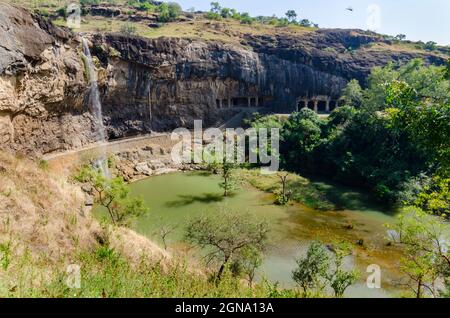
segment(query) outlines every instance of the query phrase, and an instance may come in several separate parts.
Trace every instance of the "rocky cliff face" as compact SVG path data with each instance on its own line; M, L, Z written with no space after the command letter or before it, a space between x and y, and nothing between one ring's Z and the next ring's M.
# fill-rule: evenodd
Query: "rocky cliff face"
M78 146L89 141L89 126L82 110L82 97L87 93L83 73L83 66L77 52L78 42L71 33L47 23L43 19L24 10L0 3L0 144L2 148L10 148L14 150L35 151L41 153ZM76 133L82 130L87 132L82 134Z
M145 133L154 130L162 131L178 127L191 127L194 119L203 119L206 125L214 124L238 111L239 106L261 106L277 112L289 112L296 109L299 98L322 95L336 100L348 80L356 78L363 82L372 67L385 64L389 61L403 62L420 56L435 64L443 62L433 56L414 53L355 50L365 45L381 41L378 36L351 30L320 30L292 37L280 36L243 36L241 45L172 38L149 39L115 34L99 34L85 35L89 40L96 64L102 98L105 125L110 139ZM21 9L0 3L0 147L38 155L82 146L96 141L88 103L89 90L81 50L80 37L65 29L56 27L39 17Z
M248 106L249 98L251 106L256 106L256 97L260 106L269 107L276 111L283 112L295 110L298 97L321 95L337 97L348 80L344 77L319 70L307 64L288 60L274 54L258 53L243 47L213 42L202 42L171 38L147 39L111 34L93 36L94 51L99 57L105 68L111 70L108 75L108 86L113 92L105 98L106 112L112 112L120 105L126 105L125 111L145 113L149 118L154 117L153 126L157 128L171 128L175 125L187 125L193 113L197 118L206 118L219 108L227 108L231 106ZM111 57L111 48L121 58Z

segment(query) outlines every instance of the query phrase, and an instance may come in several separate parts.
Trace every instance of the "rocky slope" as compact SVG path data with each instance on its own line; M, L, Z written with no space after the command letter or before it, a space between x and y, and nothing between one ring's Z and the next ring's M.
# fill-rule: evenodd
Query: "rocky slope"
M374 45L390 46L377 35L355 30L320 30L296 35L257 35L243 34L239 44L176 38L163 38L152 39L108 33L84 35L89 41L97 68L104 112L104 121L110 139L144 133L153 130L162 131L181 126L190 127L194 119L204 119L206 125L211 125L236 113L237 109L229 106L263 106L276 112L288 112L296 110L298 98L320 96L336 99L349 79L356 78L363 82L371 68L392 61L401 63L419 56L432 63L442 63L443 59L432 53L370 49ZM79 147L96 141L88 103L89 87L81 51L80 36L62 28L54 26L39 16L0 2L0 147L36 155Z
M32 258L39 258L47 264L57 262L67 257L66 262L77 252L94 249L104 242L106 235L112 246L128 258L137 262L142 255L146 255L154 261L169 260L170 255L145 238L128 229L122 228L111 228L108 233L91 215L90 209L84 205L85 195L78 186L67 181L67 176L55 170L50 171L28 159L19 159L9 154L0 152L0 243L10 245L10 257L14 259L15 263L20 263L19 258L28 252ZM10 278L6 279L0 270L0 286ZM0 256L4 256L6 250L2 249ZM13 267L10 272L15 272Z

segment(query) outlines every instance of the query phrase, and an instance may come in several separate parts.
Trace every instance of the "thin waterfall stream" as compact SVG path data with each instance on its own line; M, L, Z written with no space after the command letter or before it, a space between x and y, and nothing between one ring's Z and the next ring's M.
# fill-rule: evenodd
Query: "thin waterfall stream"
M100 143L100 147L101 155L95 163L95 166L101 170L104 176L109 177L109 171L107 163L106 146L105 144L107 140L106 138L105 129L103 122L102 106L100 98L100 93L98 87L97 77L97 73L95 69L87 40L82 36L82 41L83 53L85 57L86 67L88 74L90 87L89 92L89 104L90 110L93 116L94 124L95 137L96 141Z

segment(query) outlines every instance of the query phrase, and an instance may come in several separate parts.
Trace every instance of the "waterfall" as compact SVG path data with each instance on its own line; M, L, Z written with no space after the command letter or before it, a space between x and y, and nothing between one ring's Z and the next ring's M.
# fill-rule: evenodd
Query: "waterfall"
M109 177L109 173L107 161L106 150L106 141L105 128L103 122L102 107L100 99L100 93L98 87L97 79L97 75L92 59L87 40L82 36L82 41L83 53L85 57L86 67L89 82L90 86L89 93L89 107L91 112L93 116L94 124L94 129L96 136L96 141L100 143L100 149L101 153L100 158L96 161L95 166L101 170L104 176Z

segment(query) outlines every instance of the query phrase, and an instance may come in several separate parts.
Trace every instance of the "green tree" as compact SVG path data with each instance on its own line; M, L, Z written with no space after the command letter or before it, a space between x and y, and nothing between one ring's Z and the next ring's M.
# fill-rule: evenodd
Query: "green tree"
M100 2L100 0L80 0L80 3L82 6L91 5L99 4Z
M282 158L286 163L288 168L299 170L306 169L310 166L314 149L321 143L321 127L323 123L316 113L309 109L303 109L296 113L292 114L284 124L281 133L281 140L280 151L283 155Z
M221 7L219 3L220 2L211 2L210 4L211 8L210 11L214 13L218 14L220 13L222 8Z
M303 289L303 294L306 296L311 289L319 292L323 290L325 286L323 279L327 274L329 268L330 258L324 246L319 242L312 242L308 249L307 254L304 258L296 259L297 267L292 273L293 280Z
M398 217L398 221L394 228L396 235L391 238L396 243L400 244L403 248L405 255L401 260L401 269L408 277L408 284L416 297L421 298L430 295L436 297L447 291L444 290L437 290L436 280L441 279L449 286L450 268L450 241L448 225L442 217L431 216L418 208L410 207L404 209L403 213Z
M332 134L334 132L330 131L334 128L343 128L354 120L354 117L358 114L358 110L354 107L346 105L347 106L342 106L335 109L330 115L328 119L327 125L329 130L328 129L328 134Z
M242 271L246 277L249 287L252 287L256 275L256 271L262 264L263 259L262 256L262 251L254 247L244 248L241 254L239 260Z
M244 123L250 126L256 130L256 138L258 138L258 142L259 146L255 149L249 149L253 153L258 154L262 148L269 156L275 155L275 154L271 144L273 136L272 135L272 129L281 129L283 125L283 120L279 116L275 115L266 115L264 116L260 114L256 113L253 116L252 120L245 120ZM261 129L265 129L267 132L267 138L263 140L259 138L259 133L261 132ZM256 143L254 139L252 141Z
M349 245L341 243L334 247L333 251L334 255L333 261L334 265L332 270L326 275L326 279L329 283L334 292L334 296L338 298L342 298L347 288L354 284L358 280L359 276L359 272L356 270L352 270L348 271L343 268L343 262L345 257L351 255L351 249Z
M391 120L392 127L398 130L406 132L411 140L422 148L428 153L430 158L439 164L438 172L443 175L447 175L450 168L450 127L448 123L450 119L450 108L448 100L450 96L450 87L448 81L445 80L443 72L436 69L431 72L424 72L423 76L428 76L427 83L430 79L434 80L428 89L422 88L416 88L415 77L409 76L409 81L392 81L385 85L386 104L390 107L387 111ZM421 81L426 79L421 77Z
M312 290L319 294L327 285L333 289L335 297L342 298L347 288L355 283L359 277L359 272L355 270L346 271L343 267L343 262L345 257L351 254L351 249L349 244L343 243L336 244L332 249L333 257L331 257L322 243L318 242L313 242L309 248L306 257L297 260L297 268L293 271L292 276L294 280L303 290L305 296Z
M402 34L397 34L399 35L395 36L395 39L401 41L405 40L406 39L406 35Z
M277 26L280 27L284 27L289 25L289 20L286 18L281 18L277 20Z
M145 205L142 199L136 198L132 198L130 195L130 190L128 186L124 181L122 177L108 178L103 175L100 170L97 170L89 166L83 166L75 177L76 181L89 184L95 192L95 199L97 203L106 209L114 225L127 225L131 218L145 214L148 210Z
M426 43L425 42L424 49L427 50L431 51L436 50L437 46L437 43L432 41L430 41Z
M355 107L360 107L362 103L363 99L363 91L358 81L354 79L352 79L343 90L342 93L342 99L344 99L347 105Z
M310 27L312 26L312 22L310 20L306 19L302 19L302 21L301 19L299 23L300 25L301 26L306 27Z
M182 10L179 4L174 2L162 2L157 8L158 13L159 11L158 20L161 22L168 22L175 21L178 17L182 11Z
M236 189L236 183L234 175L234 170L236 169L236 165L233 163L227 162L224 158L224 162L220 164L220 175L222 179L222 181L219 185L224 191L223 195L226 197L230 194L232 190Z
M236 20L240 20L240 14L237 10L232 8L231 10L230 8L230 13L232 18Z
M244 12L240 14L240 20L242 24L252 24L254 20L249 14L250 13Z
M368 89L364 91L365 99L363 105L364 109L369 112L373 112L386 109L385 83L390 82L396 80L400 77L400 72L393 67L395 66L391 63L389 63L384 67L374 67L371 71L367 79L368 85Z
M291 196L291 191L288 190L288 181L289 173L285 172L283 173L278 173L277 175L280 181L281 189L281 190L278 194L277 198L276 203L280 205L284 205L288 204Z
M168 3L169 11L169 15L172 20L175 20L181 14L182 10L181 6L178 3L174 2L170 2Z
M190 221L186 229L185 240L205 250L208 263L212 261L217 261L219 268L216 275L217 280L220 280L225 269L233 262L237 260L247 260L248 256L244 251L247 249L253 249L259 252L263 252L266 246L267 236L269 230L268 225L265 221L261 221L250 215L242 215L232 212L215 212Z
M417 196L414 202L414 205L429 213L446 217L448 217L450 212L450 178L447 178L438 176L434 176L429 183L422 188L421 191Z
M297 15L296 11L294 10L288 10L285 14L290 23L292 23L296 21Z
M231 9L229 8L221 8L221 9L220 13L221 17L226 18L230 18L232 16Z

